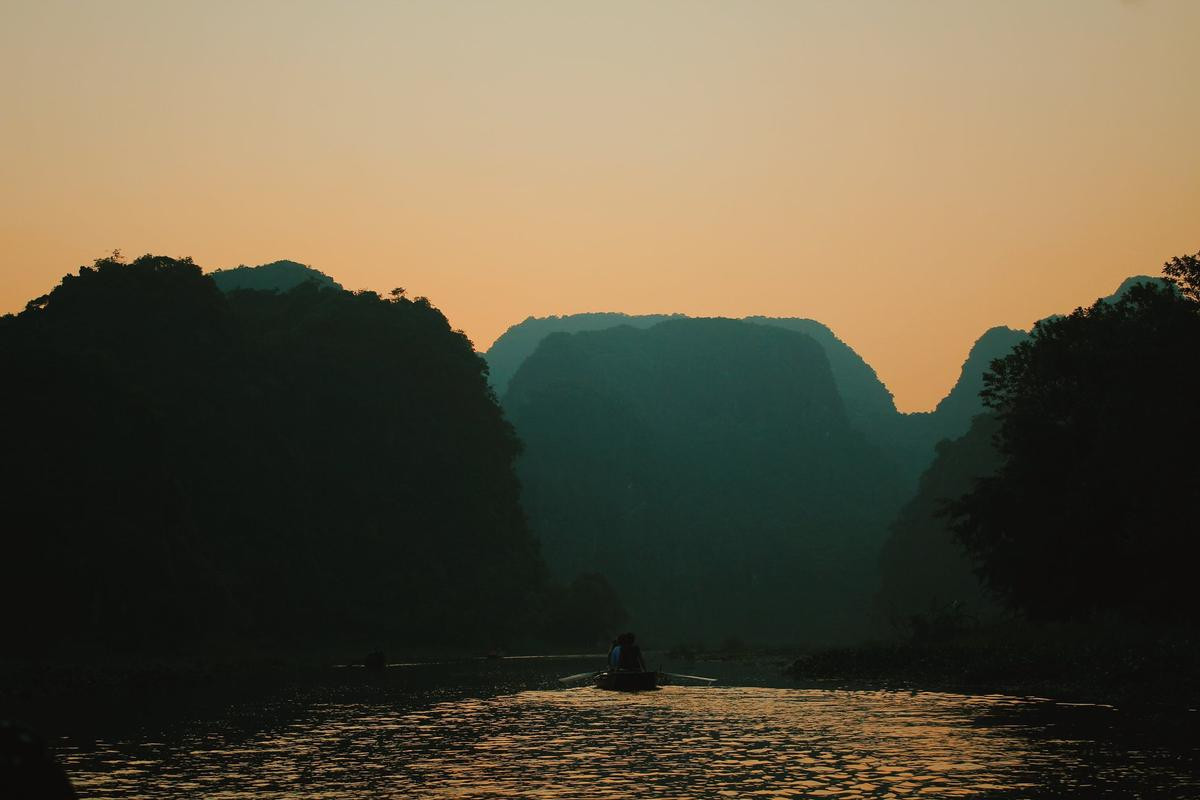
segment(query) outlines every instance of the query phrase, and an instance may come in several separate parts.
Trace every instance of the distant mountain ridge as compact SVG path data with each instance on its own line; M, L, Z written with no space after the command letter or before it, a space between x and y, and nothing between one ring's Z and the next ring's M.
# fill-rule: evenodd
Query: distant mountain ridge
M990 368L992 361L1006 355L1019 343L1029 338L1028 332L998 325L988 330L973 344L961 369L958 378L950 391L931 412L919 412L907 415L910 428L919 432L918 437L930 446L940 440L957 438L965 434L973 418L984 409L979 394L983 387L983 376Z
M849 634L874 583L875 556L890 518L908 493L898 468L850 424L824 348L807 333L729 319L670 318L643 329L629 325L546 336L513 377L504 398L505 411L526 447L518 466L525 507L551 570L566 580L595 569L609 577L642 632L660 637L750 637L758 641L791 641L811 637L834 639Z
M1001 327L988 330L973 346L954 387L932 413L911 415L911 434L917 441L935 442L937 456L921 476L917 491L897 516L881 554L881 581L876 610L895 624L917 616L931 619L950 608L952 601L964 613L982 616L999 614L999 608L974 575L972 563L950 531L948 520L939 514L945 501L970 492L976 480L993 474L1002 461L991 444L999 422L986 412L978 396L992 361L1010 353L1015 346L1030 339L1030 332ZM1092 302L1114 302L1138 282L1168 286L1162 278L1135 276L1124 280L1112 294Z
M850 422L902 464L913 482L933 457L933 445L940 440L965 435L973 417L984 409L977 395L982 388L982 377L993 360L1007 354L1015 344L1028 338L1029 332L1004 326L988 328L970 348L954 386L932 411L907 413L897 411L892 394L870 365L826 325L808 318L751 316L741 321L797 331L809 336L822 345ZM505 331L483 355L490 368L490 381L498 396L503 399L513 375L548 334L602 330L620 325L647 328L669 319L689 319L683 314L630 315L616 312L595 312L582 314L529 318ZM1127 278L1105 300L1112 301L1138 282L1163 283L1163 279L1144 275Z
M955 484L954 474L925 473L936 453L969 453L988 441L979 393L989 366L1030 336L1026 331L1000 326L989 329L972 345L952 389L932 412L902 414L872 368L827 327L813 320L791 318L701 319L672 315L589 314L527 321L508 330L487 355L498 357L492 385L504 388L502 406L526 447L518 466L524 506L550 568L560 582L596 569L610 578L640 630L655 636L706 638L737 635L760 641L832 640L843 634L860 635L879 580L898 605L911 611L934 574L950 597L964 597L974 581L949 544L931 551L929 569L911 574L904 555L924 538L930 491ZM923 473L920 498L907 506ZM965 445L958 441L970 428L978 433ZM886 534L901 507L906 515ZM1123 281L1117 295L1141 279Z
M492 345L484 355L489 367L490 381L498 397L503 397L513 376L522 363L533 353L544 338L554 333L571 333L598 330L625 325L640 328L649 327L667 319L684 318L682 314L631 315L614 312L589 312L569 315L541 317L527 317L524 321L508 328Z
M322 287L334 288L340 290L344 288L330 276L310 266L288 260L280 260L271 263L255 266L240 265L234 268L216 270L209 275L223 292L228 292L241 289L286 292L306 282L312 282Z
M808 335L822 346L850 420L861 429L874 432L890 417L897 413L892 396L871 367L848 345L823 324L812 319L754 316L743 318L744 322L796 331ZM523 361L533 353L542 339L551 334L601 330L622 325L645 329L668 319L690 319L684 314L629 315L621 313L597 312L540 318L531 317L507 330L484 355L489 365L491 382L498 395L503 398L513 375Z
M842 340L827 326L817 321L807 318L751 316L743 318L745 322L796 331L811 337L822 347L829 362L833 378L842 397L849 420L865 432L874 431L881 420L897 413L893 396L870 365L852 348Z

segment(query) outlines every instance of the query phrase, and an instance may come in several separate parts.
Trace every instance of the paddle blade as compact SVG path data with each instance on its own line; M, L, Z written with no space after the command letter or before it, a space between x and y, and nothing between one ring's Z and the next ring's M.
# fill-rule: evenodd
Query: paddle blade
M598 673L592 671L558 678L559 682L565 685L571 685L588 681L594 678Z
M717 678L681 674L671 673L660 673L670 678L679 679L692 680L710 683L716 682Z

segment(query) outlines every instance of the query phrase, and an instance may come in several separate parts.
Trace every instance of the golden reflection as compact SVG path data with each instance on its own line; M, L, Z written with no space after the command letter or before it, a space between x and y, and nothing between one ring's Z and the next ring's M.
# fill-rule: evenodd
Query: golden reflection
M1196 778L1172 774L1148 755L1094 742L1053 737L1036 711L1042 704L1000 696L750 688L704 689L670 687L654 693L626 694L587 689L524 692L494 698L447 701L413 712L376 707L324 705L312 707L310 717L237 742L211 731L179 744L99 745L89 752L66 748L63 756L81 794L88 797L160 797L193 795L219 799L273 797L568 798L572 800L695 797L814 798L1096 797L1120 790L1131 778L1179 790ZM1003 724L986 721L1004 710Z

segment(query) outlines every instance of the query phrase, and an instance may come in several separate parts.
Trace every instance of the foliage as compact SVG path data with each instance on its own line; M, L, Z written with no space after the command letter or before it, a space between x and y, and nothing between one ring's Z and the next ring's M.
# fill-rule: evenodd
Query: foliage
M109 258L81 270L20 314L0 320L0 364L9 386L0 399L6 449L0 464L0 501L6 509L6 590L17 617L9 626L11 644L31 648L70 640L132 648L169 647L198 638L304 645L329 640L494 644L522 625L547 590L536 543L525 525L513 464L520 446L487 385L483 361L428 300L341 291L306 282L288 292L222 291L190 261L146 256L128 264Z
M1164 264L1163 270L1164 274L1176 287L1181 294L1192 301L1200 302L1200 253L1178 257L1174 257Z
M230 269L217 270L209 274L220 290L229 292L241 289L251 289L265 291L288 291L304 283L313 283L322 288L342 289L343 287L327 275L309 266L286 260L282 260L253 267L243 265Z
M1037 325L1030 341L1018 345L1010 355L993 363L982 397L1001 419L996 444L1003 464L951 507L955 530L977 562L980 576L1010 605L1036 618L1084 617L1110 608L1152 617L1194 619L1198 599L1192 587L1196 532L1195 511L1200 495L1200 431L1194 423L1200 388L1195 356L1200 348L1200 305L1172 288L1148 283L1133 286L1121 296ZM1169 277L1179 276L1186 295L1191 261L1177 259L1166 268Z

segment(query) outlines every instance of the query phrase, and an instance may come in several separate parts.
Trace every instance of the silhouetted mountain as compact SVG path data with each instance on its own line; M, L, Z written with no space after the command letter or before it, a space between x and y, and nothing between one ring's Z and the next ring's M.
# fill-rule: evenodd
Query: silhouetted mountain
M807 637L846 638L865 616L865 603L874 584L874 564L885 526L903 498L904 482L892 464L849 423L823 348L811 337L797 332L725 319L674 319L644 329L622 326L599 331L548 335L514 375L504 406L527 447L519 465L526 509L551 569L564 579L596 569L610 577L640 631L671 638L737 636L790 642Z
M0 414L7 432L0 467L0 504L7 510L2 541L9 571L5 571L6 641L12 652L70 642L75 647L155 648L214 641L320 646L340 641L455 642L494 646L517 627L529 625L546 585L536 543L527 530L513 464L520 445L486 384L482 359L429 302L347 292L306 282L287 292L238 290L225 295L192 262L146 256L128 265L107 259L70 277L19 315L0 318ZM559 606L607 596L609 618L619 618L619 608L598 577L555 593Z
M1126 278L1111 295L1100 299L1106 302L1111 303L1121 298L1134 286L1138 284L1146 283L1170 290L1174 290L1173 284L1161 277L1142 275Z
M999 426L991 415L979 414L963 437L937 443L935 459L921 477L917 491L896 517L881 555L881 584L877 602L880 615L894 626L905 627L916 616L932 619L952 608L974 617L994 611L995 606L974 574L972 564L963 547L954 537L949 522L942 514L946 502L971 491L977 479L992 475L1001 461L991 442Z
M808 335L820 344L829 362L833 378L844 404L849 422L870 438L877 439L885 427L891 426L897 413L892 394L878 377L874 369L863 360L861 356L823 324L814 320L801 318L752 316L744 318L745 322L767 325L795 331Z
M561 332L570 333L599 330L625 325L640 328L645 328L671 318L682 318L683 315L628 315L620 313L597 312L539 318L529 317L519 324L511 326L492 345L484 356L489 366L489 379L498 397L503 397L512 377L525 359L534 352L542 340L550 334Z
M340 289L344 288L329 276L309 266L287 260L282 260L253 267L242 265L235 268L213 271L210 276L220 289L225 292L243 289L286 292L304 283L314 282L318 287Z
M906 424L924 459L924 467L933 456L933 446L939 441L958 438L967 432L973 418L985 409L978 395L983 388L983 376L994 360L1008 354L1016 344L1029 339L1027 332L999 326L988 330L974 343L960 371L959 377L952 389L932 412L909 415Z
M896 410L892 394L862 357L819 321L801 318L751 316L743 321L783 328L809 335L823 347L850 423L880 447L899 464L914 486L918 475L931 463L936 442L964 435L973 417L984 409L977 395L982 388L982 376L993 360L1007 354L1015 344L1028 338L1028 332L1000 326L987 330L970 349L955 385L933 411L903 414ZM669 318L684 319L685 315L629 315L617 313L591 313L541 318L531 317L507 330L485 354L490 370L490 380L499 397L503 397L512 374L546 336L555 332L596 331L624 324L643 329ZM1106 301L1116 300L1131 286L1142 281L1165 286L1161 278L1138 276L1126 279Z
M793 330L808 335L818 342L824 350L851 423L870 435L891 423L897 412L891 395L870 366L826 326L816 321L802 318L757 317L745 317L746 322ZM538 318L531 317L507 330L485 354L490 370L490 379L498 395L503 397L511 377L542 340L551 333L593 331L625 325L644 329L667 319L687 319L686 315L629 315L617 313L588 313Z
M983 376L994 360L1008 355L1017 344L1030 338L1027 332L1000 326L989 329L973 345L961 370L959 378L946 397L942 399L931 415L938 421L936 426L938 438L958 438L966 433L973 418L983 410L979 395L983 388Z
M1040 619L1085 618L1094 612L1135 614L1147 621L1176 620L1194 625L1200 608L1194 588L1195 510L1200 499L1200 430L1191 422L1200 403L1200 373L1193 367L1200 344L1200 303L1174 290L1147 283L1129 287L1121 296L1037 325L1030 339L991 369L984 399L1001 421L995 443L1002 459L996 470L951 505L953 530L972 555L986 584L1013 608ZM1175 268L1200 278L1200 261L1190 257L1175 261Z
M882 582L878 600L881 613L895 621L906 621L917 614L929 624L953 602L958 610L972 615L995 612L998 607L973 572L973 563L951 529L951 520L942 515L948 504L976 490L978 481L992 477L1004 462L992 443L1001 428L978 395L984 387L983 376L997 359L1012 357L1017 346L1032 342L1030 334L1006 328L994 328L985 333L972 349L955 386L933 413L910 416L910 434L916 443L936 441L936 457L922 476L916 494L894 521L882 558ZM1039 377L1047 385L1038 391L1057 391L1069 396L1073 393L1054 385L1056 379L1077 380L1070 370L1083 370L1089 348L1098 363L1114 364L1119 357L1130 362L1123 371L1131 375L1136 361L1161 358L1150 350L1132 356L1114 345L1098 347L1080 332L1070 347L1061 346L1054 340L1076 329L1100 331L1114 312L1101 313L1094 304L1091 311L1049 317L1037 323L1060 333L1042 336L1041 351L1055 349L1057 361ZM1096 301L1110 307L1121 302L1140 283L1172 292L1171 285L1162 279L1141 276L1126 279L1113 294ZM1125 311L1132 319L1110 324L1130 339L1138 335L1149 336L1144 324L1160 312ZM1098 379L1094 396L1077 397L1076 402L1093 404L1101 402L1101 392L1116 393L1118 380L1105 390ZM1100 423L1105 437L1115 443L1129 439L1109 427L1114 418ZM1175 310L1175 306L1153 294L1146 296L1163 308ZM1044 416L1054 409L1030 402L1036 409L1034 417ZM1104 460L1114 448L1097 448L1094 458ZM1070 477L1044 475L1045 482L1057 483ZM1056 458L1047 439L1044 460ZM1156 334L1165 340L1159 349L1174 345L1166 335ZM1126 495L1125 486L1112 496ZM1078 527L1079 514L1069 527ZM1067 471L1079 472L1077 464ZM1148 461L1138 468L1149 469ZM1087 368L1099 372L1100 366Z
M983 374L992 359L1003 355L1026 334L1002 327L989 330L971 349L955 386L935 411L906 414L897 411L891 393L861 356L819 321L801 318L756 316L744 318L745 322L796 331L811 337L822 347L850 424L880 448L884 457L896 463L912 488L933 457L935 444L942 439L958 437L967 430L972 416L983 409L977 398ZM602 330L624 324L644 329L667 319L688 319L682 315L657 315L635 316L612 313L597 313L530 319L507 330L486 354L491 371L491 381L501 398L511 375L545 337L556 331L570 332Z
M959 378L948 394L930 414L930 430L928 434L935 440L956 438L965 434L974 416L984 410L979 394L983 387L983 375L990 367L992 361L1008 355L1016 344L1029 339L1030 332L999 326L987 330L973 345L961 370ZM1163 279L1149 276L1134 276L1124 280L1112 294L1095 301L1111 303L1123 296L1131 287L1139 283L1148 283L1166 288L1167 284ZM1053 315L1046 320L1057 319L1060 315Z

